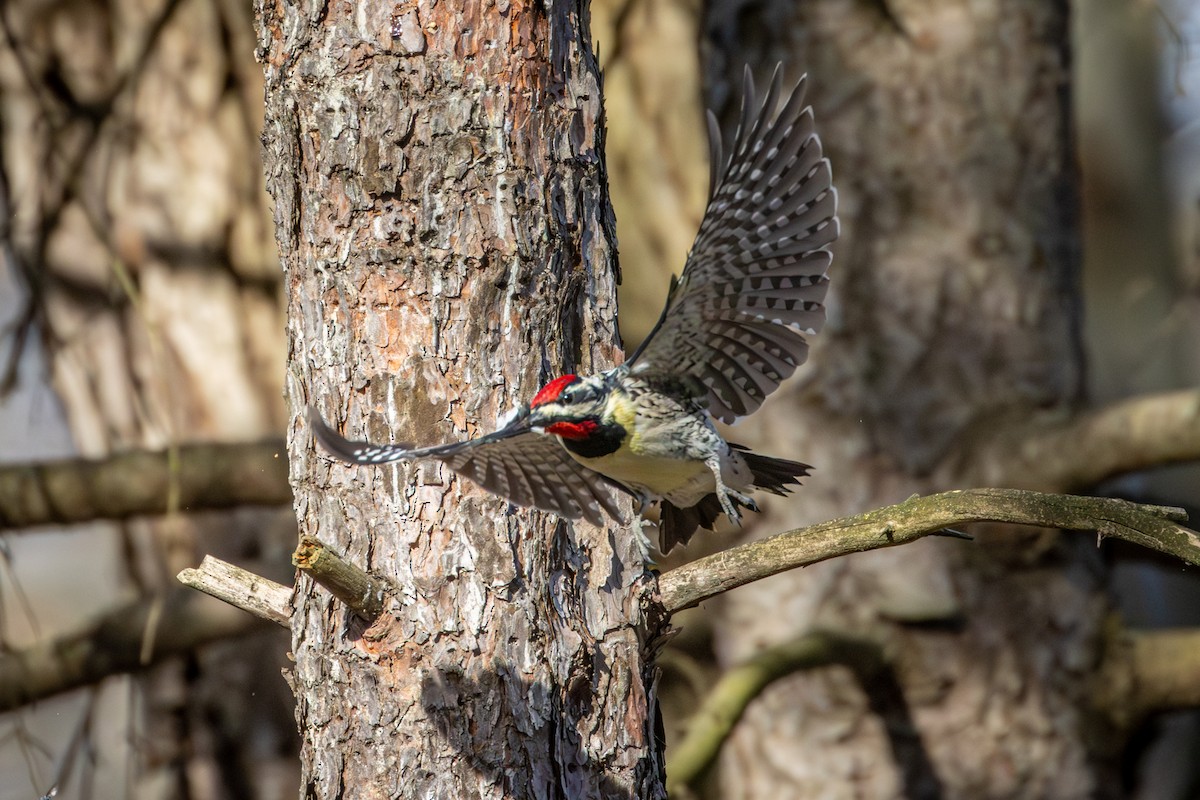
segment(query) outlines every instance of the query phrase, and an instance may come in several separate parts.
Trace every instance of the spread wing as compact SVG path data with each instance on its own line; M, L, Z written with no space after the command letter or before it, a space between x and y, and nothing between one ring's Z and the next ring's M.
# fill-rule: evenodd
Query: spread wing
M612 489L620 487L603 476L576 463L555 438L531 431L525 411L502 430L470 441L423 448L413 448L407 444L378 444L347 440L327 425L316 410L310 408L309 419L317 439L328 452L344 462L354 464L372 464L429 459L441 461L455 472L518 505L535 507L570 519L585 518L594 524L603 525L605 512L622 522L626 514L613 496Z
M771 116L780 96L781 73L778 67L764 101L757 100L751 75L747 69L741 116L728 161L723 163L720 136L714 116L709 114L713 177L708 208L680 279L674 281L659 323L628 362L633 373L660 372L697 377L707 388L709 413L727 423L752 412L807 358L808 345L803 335L817 333L825 320L826 271L832 258L827 246L838 237L837 200L828 163L815 130L811 107L804 105L805 79L799 81L777 115Z

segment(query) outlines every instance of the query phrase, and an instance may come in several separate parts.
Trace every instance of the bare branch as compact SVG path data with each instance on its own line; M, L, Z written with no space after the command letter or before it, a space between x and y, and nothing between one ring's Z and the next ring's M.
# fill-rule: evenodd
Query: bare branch
M1089 531L1133 542L1200 566L1200 535L1178 524L1188 518L1181 509L1137 504L1122 500L1046 494L1021 490L973 489L912 498L899 504L858 515L825 522L726 550L664 573L659 580L663 605L670 614L741 585L785 571L847 554L907 543L947 528L974 522L988 521Z
M318 539L307 535L302 537L292 559L294 565L348 606L356 615L365 620L372 621L382 612L388 591L386 585L343 559Z
M290 627L293 589L206 554L199 568L182 570L177 577L180 583L203 592L263 619L285 627Z
M0 711L7 711L52 695L97 682L112 675L143 669L174 655L190 652L208 643L267 629L263 621L192 591L181 589L162 598L142 599L105 614L87 627L55 640L0 655ZM156 645L143 657L144 643L151 635ZM156 617L158 623L151 628L150 621Z
M79 522L94 519L121 519L134 516L166 513L171 488L179 489L179 508L185 510L216 509L247 505L277 505L291 502L285 446L281 440L251 444L207 444L181 446L176 474L172 474L167 452L130 452L99 460L77 459L0 468L0 528L19 528L47 524Z
M996 434L976 441L944 467L955 481L983 485L1006 486L1052 491L1077 491L1123 473L1200 459L1200 391L1188 390L1138 397L1065 420L1041 421L1015 427L1000 427Z

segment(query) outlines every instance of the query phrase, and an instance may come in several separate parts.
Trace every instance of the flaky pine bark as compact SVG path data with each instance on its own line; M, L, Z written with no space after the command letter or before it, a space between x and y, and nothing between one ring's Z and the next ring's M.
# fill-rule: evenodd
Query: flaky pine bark
M662 797L661 769L653 738L653 688L643 661L649 590L628 534L569 524L508 505L439 467L358 469L332 463L316 452L302 413L310 402L351 435L432 443L488 432L505 412L558 372L601 370L617 358L614 300L615 256L602 156L602 110L597 69L589 48L586 12L573 4L482 6L472 2L394 7L363 2L322 7L259 5L260 52L267 74L266 164L289 298L291 465L300 527L396 588L384 613L366 627L306 578L299 585L294 623L298 715L303 737L303 779L306 797Z

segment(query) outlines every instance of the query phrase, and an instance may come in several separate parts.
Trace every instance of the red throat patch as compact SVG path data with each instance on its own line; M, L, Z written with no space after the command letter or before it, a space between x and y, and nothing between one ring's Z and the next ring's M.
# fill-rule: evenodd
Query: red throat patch
M576 440L587 440L598 427L597 421L586 419L575 422L556 422L547 426L545 430L549 433L557 435L565 439Z
M545 403L552 402L558 399L564 389L569 385L579 380L577 376L569 374L562 376L551 381L536 393L530 403L530 407L536 407Z

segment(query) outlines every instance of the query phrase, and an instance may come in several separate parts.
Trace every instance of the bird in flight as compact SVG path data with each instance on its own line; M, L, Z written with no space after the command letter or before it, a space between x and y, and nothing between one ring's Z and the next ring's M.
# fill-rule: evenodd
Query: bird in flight
M468 441L422 448L347 440L328 426L314 408L309 415L317 439L329 453L350 464L371 464L432 459L516 504L603 525L605 513L624 522L624 508L613 492L630 494L640 502L638 514L658 502L660 551L686 543L697 528L711 529L721 514L738 523L741 509L758 510L751 494L756 489L784 495L809 471L807 464L757 454L722 438L713 421L731 422L753 412L808 356L806 336L817 333L824 321L831 243L838 237L837 195L801 79L783 99L781 70L777 68L764 99L759 99L747 69L740 120L727 158L714 114L708 113L712 170L708 206L680 278L672 278L668 299L655 328L623 365L592 376L564 375L548 382L501 430Z

